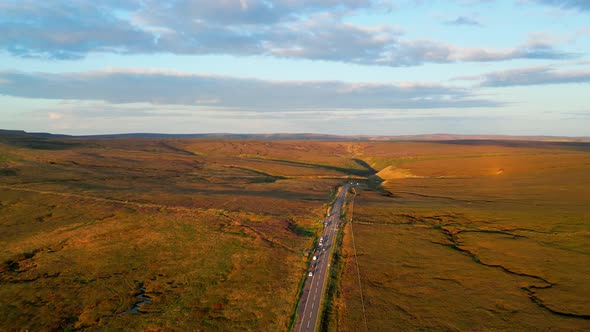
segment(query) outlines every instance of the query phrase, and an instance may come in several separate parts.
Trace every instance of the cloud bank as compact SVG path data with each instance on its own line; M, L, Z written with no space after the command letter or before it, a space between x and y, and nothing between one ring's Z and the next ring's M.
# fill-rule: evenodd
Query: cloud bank
M515 59L561 59L576 56L556 50L553 45L521 45L506 49L469 48L428 40L415 40L404 38L398 27L391 25L357 25L346 21L347 16L359 11L377 11L389 8L387 1L365 0L315 0L303 1L281 0L274 1L260 0L178 0L164 1L146 0L98 1L80 0L76 1L56 0L49 2L30 0L8 0L0 3L0 49L14 56L60 59L80 59L91 53L144 54L168 53L198 55L206 54L257 55L294 59L305 59L397 67L436 63L503 61ZM478 23L468 18L460 17L453 24L473 24Z
M416 109L454 107L461 108L499 106L496 102L480 98L468 89L438 84L404 83L393 84L371 83L353 83L337 81L274 81L170 72L122 70L108 70L104 71L73 73L30 73L14 71L0 72L0 94L17 97L69 100L92 100L113 103L144 103L168 105L187 105L223 108L253 109L258 111L269 110L309 110L342 108L351 109L368 109L372 108L395 109Z
M548 67L536 67L516 69L501 71L497 71L475 76L463 77L461 79L477 80L481 80L480 86L487 87L498 87L521 86L559 84L584 83L590 83L590 69L566 70L558 70Z

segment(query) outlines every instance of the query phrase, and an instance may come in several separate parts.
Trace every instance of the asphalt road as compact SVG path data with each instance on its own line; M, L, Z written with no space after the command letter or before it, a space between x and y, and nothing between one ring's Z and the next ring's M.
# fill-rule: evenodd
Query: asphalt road
M326 286L329 268L332 256L337 230L341 221L340 216L345 194L352 185L348 184L343 186L330 211L330 215L325 221L327 223L322 233L322 244L317 246L312 254L318 259L312 261L309 272L313 274L307 277L299 303L298 311L294 331L299 332L315 331L318 324L321 308L321 304Z

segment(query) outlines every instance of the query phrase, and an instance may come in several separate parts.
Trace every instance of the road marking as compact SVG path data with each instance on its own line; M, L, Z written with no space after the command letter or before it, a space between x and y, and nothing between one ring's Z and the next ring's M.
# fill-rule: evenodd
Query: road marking
M308 291L307 295L304 308L304 314L303 312L304 316L307 309L307 307L309 300L309 293ZM312 278L311 284L313 285L313 275ZM309 320L307 326L309 329ZM301 331L301 325L299 330Z
M316 321L319 315L320 305L318 301L318 310L314 310L317 296L321 300L326 282L327 269L331 266L329 262L332 252L332 248L336 237L333 236L338 229L339 216L341 212L341 208L344 202L343 201L348 184L342 188L342 190L332 210L332 216L329 217L330 225L324 228L322 233L325 240L321 250L325 252L327 258L326 262L318 257L312 278L309 282L309 291L304 295L305 299L305 305L303 311L302 320L299 331L314 331L310 327L312 317L315 317ZM309 319L307 325L307 329L303 328L304 324L310 297L310 291L314 293L312 305L309 315ZM314 282L316 275L318 279L314 285ZM321 257L325 256L320 252ZM318 251L321 248L317 247Z

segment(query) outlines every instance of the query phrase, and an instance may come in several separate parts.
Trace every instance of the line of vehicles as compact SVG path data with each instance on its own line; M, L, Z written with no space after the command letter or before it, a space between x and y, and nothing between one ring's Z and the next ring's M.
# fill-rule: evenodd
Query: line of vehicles
M319 239L318 246L316 249L312 258L312 262L311 269L308 274L308 277L312 277L319 259L319 255L326 250L323 244L324 237L320 237ZM329 226L332 221L330 217L332 217L333 213L333 211L328 211L326 220L324 220L324 226L325 228ZM351 185L359 185L359 183L357 182L350 182Z
M311 270L308 274L309 278L313 276L313 273L320 257L321 253L325 251L325 249L323 246L323 242L324 238L322 237L321 236L318 243L318 247L317 247L313 257L312 258L312 263ZM321 247L321 251L320 249Z
M336 200L332 210L329 210L324 221L324 225L323 236L320 237L316 247L315 248L312 253L313 255L311 260L310 269L308 272L308 279L306 283L309 287L313 287L314 282L312 282L314 274L319 271L320 273L329 267L328 261L324 261L324 258L330 260L329 256L323 257L326 252L326 249L330 249L330 242L334 240L334 238L330 238L335 232L339 225L339 215L343 203L344 191L342 191ZM308 330L311 322L315 324L315 318L312 319L312 315L307 316L306 312L307 305L310 300L311 288L305 293L307 297L304 308L298 319L301 319L300 331L304 329L302 327L305 321L307 324ZM318 301L321 301L323 294L323 286L325 283L325 277L324 280L320 280L320 296ZM314 296L311 308L313 312L313 303L317 304L315 311L317 316L320 305ZM356 183L352 182L342 187L345 189L355 185ZM335 222L335 226L333 230L328 231L328 227L333 223L331 222ZM303 294L301 300L304 300ZM326 244L323 243L325 239Z

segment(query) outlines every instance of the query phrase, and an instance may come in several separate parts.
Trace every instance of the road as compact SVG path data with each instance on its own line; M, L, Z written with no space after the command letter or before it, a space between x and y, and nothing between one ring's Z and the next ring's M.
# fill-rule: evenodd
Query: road
M330 211L329 217L325 221L325 226L322 233L321 242L314 250L312 254L318 259L312 261L309 272L313 274L307 277L300 299L294 331L299 332L306 332L315 331L320 314L322 300L326 286L337 230L341 221L340 216L345 194L353 184L347 184L343 186Z

